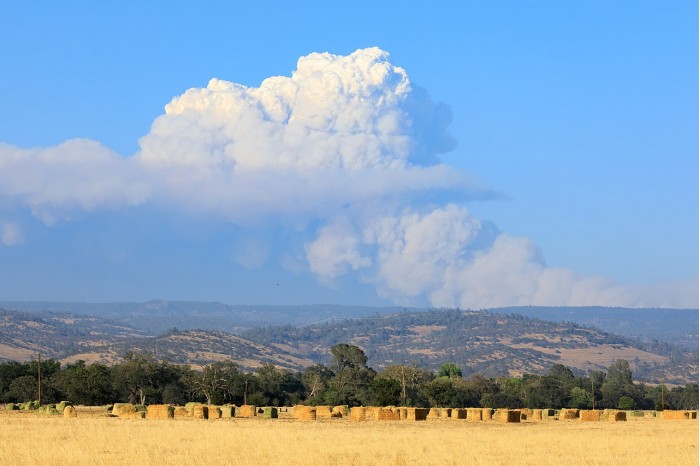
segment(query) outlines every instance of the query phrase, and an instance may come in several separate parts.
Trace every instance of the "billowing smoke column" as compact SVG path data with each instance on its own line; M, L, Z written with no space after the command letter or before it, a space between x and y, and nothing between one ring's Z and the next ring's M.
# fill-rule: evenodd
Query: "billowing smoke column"
M527 239L512 237L471 216L463 204L449 200L483 195L465 175L440 162L438 156L456 146L447 129L451 119L449 107L432 102L427 92L411 84L405 71L391 63L387 52L372 47L344 56L316 53L300 58L292 77L271 77L255 89L213 78L206 88L190 89L166 105L164 114L155 120L149 133L140 140L141 151L132 157L123 158L96 142L76 139L53 148L27 150L0 144L0 209L25 208L48 224L101 210L124 209L145 205L233 225L243 232L274 226L296 231L301 244L286 245L302 251L307 270L326 285L344 276L375 287L378 295L398 303L470 307L537 304L564 305L628 305L661 304L641 301L634 291L595 277L582 277L569 270L548 268L538 248ZM8 247L22 242L21 227L9 220L4 221L0 210L0 239ZM249 267L261 265L265 257L247 261Z

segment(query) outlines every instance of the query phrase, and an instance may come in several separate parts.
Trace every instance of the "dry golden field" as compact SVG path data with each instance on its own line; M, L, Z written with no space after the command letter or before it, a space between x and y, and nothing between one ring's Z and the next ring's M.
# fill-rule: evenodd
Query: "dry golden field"
M698 465L698 421L650 419L646 418L620 422L542 421L507 424L492 421L475 423L453 420L421 421L377 421L355 422L345 419L307 422L287 419L137 420L80 415L74 419L23 412L0 413L0 460L3 465L279 465L536 465Z

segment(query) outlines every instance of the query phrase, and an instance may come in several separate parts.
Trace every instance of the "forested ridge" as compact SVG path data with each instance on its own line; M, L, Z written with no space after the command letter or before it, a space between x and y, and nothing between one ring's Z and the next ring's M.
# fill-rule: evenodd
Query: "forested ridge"
M346 319L302 326L270 326L253 329L239 335L219 331L171 329L157 336L112 320L66 313L45 312L38 314L0 310L0 360L25 361L38 353L66 364L80 359L90 363L117 364L128 351L151 354L156 358L199 368L215 362L235 361L242 370L252 370L263 364L271 364L281 369L300 370L316 363L326 363L332 346L346 342L362 348L368 358L368 364L378 370L393 365L410 365L417 363L429 370L437 370L446 360L457 363L465 375L480 374L489 377L530 374L544 375L554 365L561 364L571 368L576 375L583 375L592 370L605 370L617 359L628 359L638 381L657 384L663 381L676 385L697 381L699 354L684 347L654 340L642 341L627 338L568 322L551 322L524 317L518 314L505 315L482 311L436 310L408 312L358 319Z
M551 322L525 317L519 314L498 314L485 311L432 310L417 312L408 312L370 318L346 320L299 327L286 326L257 328L241 334L246 338L268 345L283 344L316 361L320 361L327 356L328 348L341 342L350 342L363 348L372 366L381 367L393 364L410 364L416 361L431 369L436 369L446 360L458 362L465 374L478 373L493 377L505 374L543 373L556 363L566 364L567 359L579 361L576 365L570 364L576 373L606 369L617 355L630 359L639 380L686 382L697 379L698 370L698 354L683 347L654 340L644 342L623 337L569 322Z

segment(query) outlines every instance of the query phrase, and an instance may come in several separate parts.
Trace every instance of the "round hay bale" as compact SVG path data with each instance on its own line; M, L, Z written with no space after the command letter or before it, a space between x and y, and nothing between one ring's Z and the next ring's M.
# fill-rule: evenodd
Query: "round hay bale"
M75 409L72 405L67 405L63 410L63 417L66 418L75 418L77 417L77 413Z
M64 409L68 406L72 406L72 403L69 401L61 401L57 406L56 404L56 409L60 412L58 413L63 413Z

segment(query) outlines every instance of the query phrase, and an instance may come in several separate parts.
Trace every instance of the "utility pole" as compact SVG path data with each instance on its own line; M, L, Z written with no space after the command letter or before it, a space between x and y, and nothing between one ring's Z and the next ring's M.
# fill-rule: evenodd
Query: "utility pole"
M666 378L662 377L662 381L661 390L662 388L661 397L661 409L663 412L664 408L664 383L665 379Z
M403 405L405 408L406 404L406 390L405 371L405 366L402 365L402 393Z
M244 385L244 405L247 405L247 390L248 382L249 381L245 380Z
M591 378L592 396L592 409L595 410L595 398L594 385L594 381L592 376Z
M39 351L38 356L37 374L38 388L38 401L40 407L41 405L41 354Z

